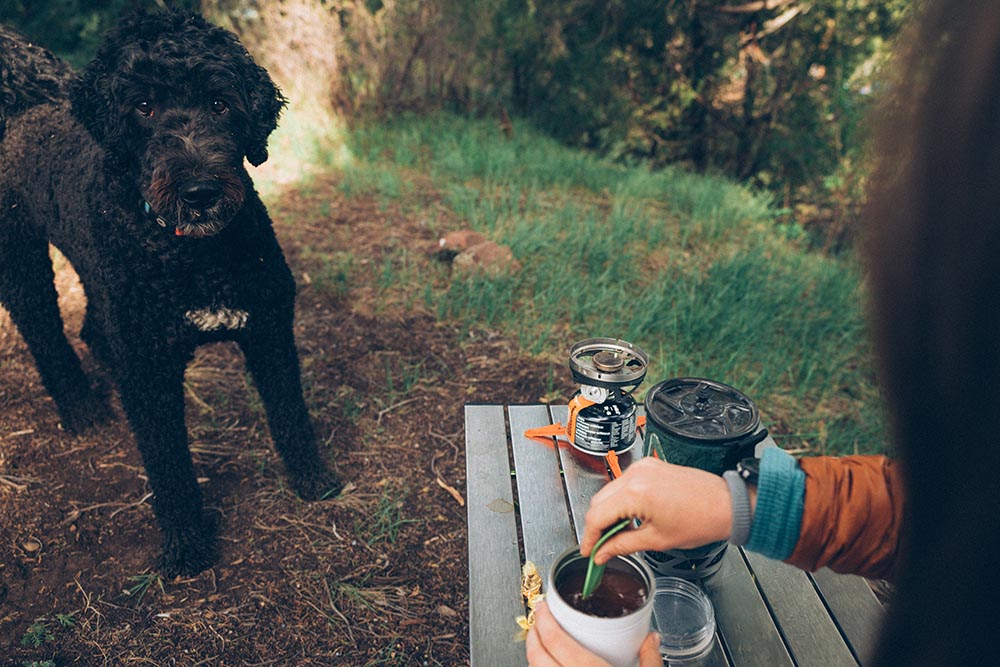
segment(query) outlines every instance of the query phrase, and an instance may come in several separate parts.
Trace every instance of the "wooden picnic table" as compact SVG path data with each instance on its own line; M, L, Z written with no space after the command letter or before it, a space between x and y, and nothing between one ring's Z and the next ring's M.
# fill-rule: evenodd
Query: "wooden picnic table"
M520 589L521 565L530 559L544 578L556 556L579 542L590 497L609 480L604 460L578 451L566 443L547 445L523 436L526 429L567 421L567 406L470 404L465 406L469 564L470 651L472 667L519 667L527 664L523 642L517 641L516 617L526 613ZM696 665L708 667L857 666L871 656L884 611L865 579L821 570L811 574L731 545L727 548L720 570L700 583L714 605L718 632L711 652ZM640 441L619 459L623 468L642 454L641 432Z

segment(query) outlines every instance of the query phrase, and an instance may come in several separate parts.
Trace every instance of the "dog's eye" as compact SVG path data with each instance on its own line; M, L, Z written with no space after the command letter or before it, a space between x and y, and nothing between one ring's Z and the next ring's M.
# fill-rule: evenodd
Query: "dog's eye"
M228 110L228 106L224 101L220 100L214 100L211 106L213 113L220 115L224 113Z
M135 107L137 112L141 115L148 118L154 116L154 111L153 107L149 102L145 101L140 101Z

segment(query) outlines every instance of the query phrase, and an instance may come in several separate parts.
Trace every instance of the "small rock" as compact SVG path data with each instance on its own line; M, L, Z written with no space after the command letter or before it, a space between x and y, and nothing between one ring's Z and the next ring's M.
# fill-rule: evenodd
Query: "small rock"
M454 260L455 256L473 246L486 241L486 237L479 233L468 229L464 229L450 232L438 240L437 244L430 253L438 259L442 261L449 261Z
M471 247L484 242L487 240L482 234L468 229L464 229L451 232L439 239L438 245L440 250L449 250L453 251L457 254Z
M516 272L521 269L521 265L514 257L509 247L489 241L484 241L461 252L453 259L453 264L456 268L470 272L481 271L489 275L497 275Z

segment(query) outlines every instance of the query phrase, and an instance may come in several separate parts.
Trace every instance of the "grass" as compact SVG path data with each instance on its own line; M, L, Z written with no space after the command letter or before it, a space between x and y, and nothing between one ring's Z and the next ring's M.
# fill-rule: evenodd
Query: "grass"
M303 257L318 266L318 270L313 272L310 277L315 288L334 300L340 300L349 294L352 283L352 277L358 269L356 260L350 252L339 252L332 255L314 252L311 248L303 248Z
M398 537L400 531L404 525L416 522L405 518L403 512L405 493L392 488L389 484L385 484L376 506L369 515L357 519L354 532L370 547L383 543L394 543Z
M663 378L703 375L732 384L752 396L789 446L827 453L882 451L884 438L863 313L864 292L859 269L851 259L835 259L810 251L796 239L795 228L768 197L722 178L619 164L564 147L519 123L512 139L505 139L494 123L441 114L427 118L410 117L354 129L344 135L348 159L342 147L326 158L325 168L339 170L344 197L371 197L412 207L415 179L428 179L456 220L511 248L524 269L502 277L451 274L443 266L417 267L403 251L384 258L378 288L398 301L400 292L447 320L501 331L517 339L525 352L563 358L574 341L593 336L621 337L643 347L653 359L641 393ZM334 294L348 288L355 267L343 258L330 258L330 276L321 279Z
M158 573L146 573L129 577L130 586L122 591L122 595L129 598L134 607L138 607L149 590L155 585L163 594L164 592L162 579Z

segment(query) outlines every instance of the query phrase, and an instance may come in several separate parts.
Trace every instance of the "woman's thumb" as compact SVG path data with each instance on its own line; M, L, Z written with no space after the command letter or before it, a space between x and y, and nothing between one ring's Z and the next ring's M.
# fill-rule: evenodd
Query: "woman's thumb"
M639 667L662 667L663 663L659 649L660 643L660 637L656 632L651 632L639 649Z

